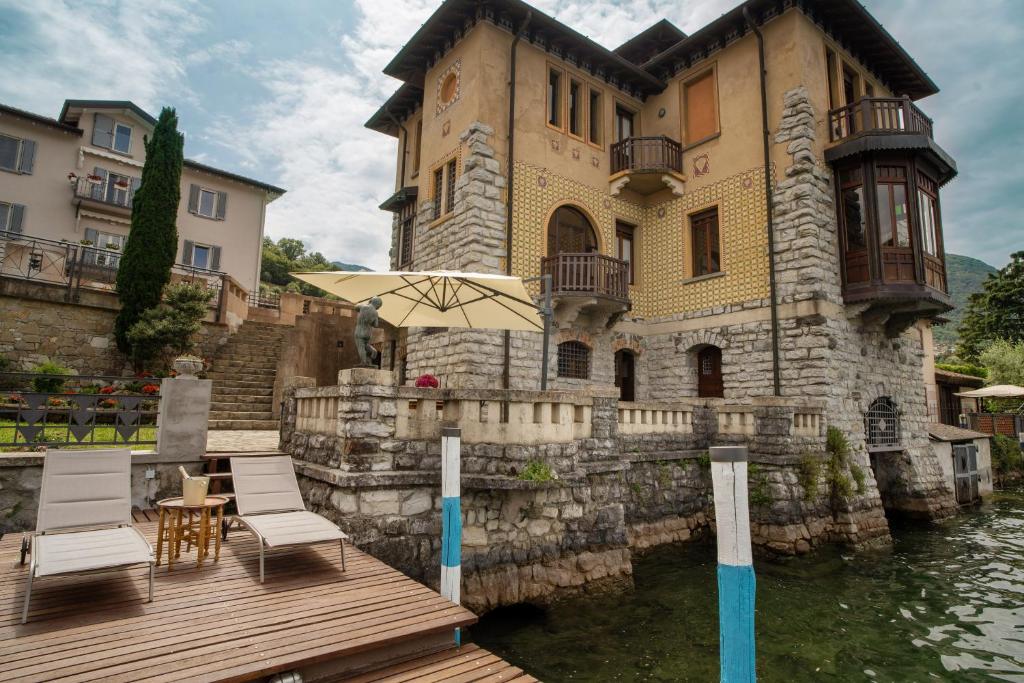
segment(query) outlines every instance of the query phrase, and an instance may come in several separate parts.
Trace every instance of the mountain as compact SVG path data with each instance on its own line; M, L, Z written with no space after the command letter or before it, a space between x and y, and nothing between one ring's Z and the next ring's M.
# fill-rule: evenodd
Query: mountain
M989 274L998 272L993 266L971 257L947 253L946 260L949 293L956 308L945 315L951 322L933 328L937 351L951 351L958 341L957 329L965 312L969 296L981 290Z
M330 264L338 270L345 271L371 271L372 269L356 264L350 264L339 261L334 261Z

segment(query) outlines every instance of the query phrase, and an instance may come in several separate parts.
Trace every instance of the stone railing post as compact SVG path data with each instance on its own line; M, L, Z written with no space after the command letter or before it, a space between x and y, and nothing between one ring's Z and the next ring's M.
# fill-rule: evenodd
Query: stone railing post
M282 394L280 414L280 425L279 450L288 452L295 429L297 412L296 390L300 388L312 388L316 386L316 381L313 377L293 376L284 379Z
M161 383L158 413L157 452L163 461L183 462L192 460L199 461L206 452L209 415L211 402L212 380L179 377L164 379Z
M396 430L397 396L394 373L370 368L353 368L340 371L338 381L340 392L338 407L337 447L339 451L340 469L347 471L377 471L393 469L393 455L382 449L382 442L393 439Z

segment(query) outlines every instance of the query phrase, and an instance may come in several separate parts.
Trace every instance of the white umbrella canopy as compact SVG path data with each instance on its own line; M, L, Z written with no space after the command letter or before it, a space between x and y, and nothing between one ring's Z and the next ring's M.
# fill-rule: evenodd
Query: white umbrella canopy
M990 398L994 399L1007 398L1020 398L1024 399L1024 387L1012 385L995 385L980 389L954 394L958 396L969 398Z
M528 331L543 331L543 318L519 277L449 271L423 272L365 272L329 271L290 273L295 277L354 304L362 304L377 296L383 301L378 316L396 327L422 327L477 328Z

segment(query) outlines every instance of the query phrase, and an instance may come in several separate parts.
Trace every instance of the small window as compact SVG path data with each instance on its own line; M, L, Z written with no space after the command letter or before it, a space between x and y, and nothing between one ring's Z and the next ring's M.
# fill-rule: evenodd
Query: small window
M693 255L692 273L693 277L720 272L721 268L720 259L718 209L714 208L694 215L690 217L692 239Z
M132 128L124 124L116 123L115 128L113 142L113 150L126 154L130 153Z
M603 117L602 94L600 90L591 89L589 96L589 118L588 141L593 144L598 145L602 145L603 131Z
M580 82L571 78L569 86L568 112L569 118L569 134L579 137L583 137L583 115L582 86Z
M616 227L617 249L617 257L621 260L626 262L627 268L628 283L631 285L635 283L635 260L634 237L635 228L631 225L617 220Z
M414 175L418 172L420 166L422 145L423 120L421 119L417 122L415 135L416 137L413 158L412 170Z
M844 63L842 68L843 86L844 104L848 105L857 101L859 92L859 76L856 71L848 65Z
M941 258L941 242L940 238L941 226L938 202L937 183L923 174L918 173L918 212L921 224L922 246L925 253L936 258Z
M838 89L836 84L837 68L838 63L836 53L830 49L826 49L827 88L828 86L829 109L832 110L836 109L840 106L838 101L839 97Z
M879 166L877 172L877 181L876 189L878 206L879 240L882 247L903 248L910 248L911 244L906 177L906 169L899 166Z
M5 232L9 230L11 225L11 220L12 204L4 202L0 202L0 232Z
M451 159L446 166L446 186L445 213L449 213L454 210L456 177L457 173L457 159Z
M577 341L569 341L558 344L557 355L558 376L562 378L579 379L590 379L590 360L591 350L584 344Z
M630 110L620 105L616 105L615 110L615 138L617 142L620 142L634 136L634 113Z
M86 240L92 245L84 245L83 256L83 263L114 269L118 268L126 240L126 236L120 234L105 232L90 228L86 228L84 232Z
M717 106L715 94L714 70L707 72L688 82L684 86L684 102L685 142L690 145L703 140L718 132L717 113Z
M0 135L0 169L11 171L17 171L21 144L20 139L4 135Z
M865 415L865 428L868 451L895 450L900 450L902 441L901 428L901 412L896 404L891 398L884 396L876 399L871 403Z
M548 123L553 126L558 128L562 127L561 106L562 71L552 68L549 71L549 76L547 100L547 109Z
M398 252L398 265L400 269L409 266L412 261L415 226L416 208L415 201L402 208L400 216L400 226Z
M214 218L216 214L216 206L217 192L203 188L202 187L199 191L198 211L199 215L210 218Z

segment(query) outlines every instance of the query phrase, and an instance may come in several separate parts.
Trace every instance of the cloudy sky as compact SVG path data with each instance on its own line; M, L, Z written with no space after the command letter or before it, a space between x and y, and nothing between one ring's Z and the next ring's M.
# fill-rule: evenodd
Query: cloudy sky
M130 99L155 115L163 104L176 106L186 138L186 156L285 187L290 191L268 208L267 231L272 237L297 236L332 259L385 268L390 216L375 208L392 190L395 156L394 141L361 126L398 84L379 71L439 4L439 0L298 0L279 2L163 0L159 2L0 0L0 102L54 117L65 98ZM934 119L937 138L959 163L960 175L942 193L947 251L978 257L1000 267L1012 251L1024 249L1024 124L1024 3L1020 0L976 0L968 4L960 0L862 0L943 90L920 105ZM665 16L689 33L736 5L739 0L576 0L536 0L532 4L610 48Z

